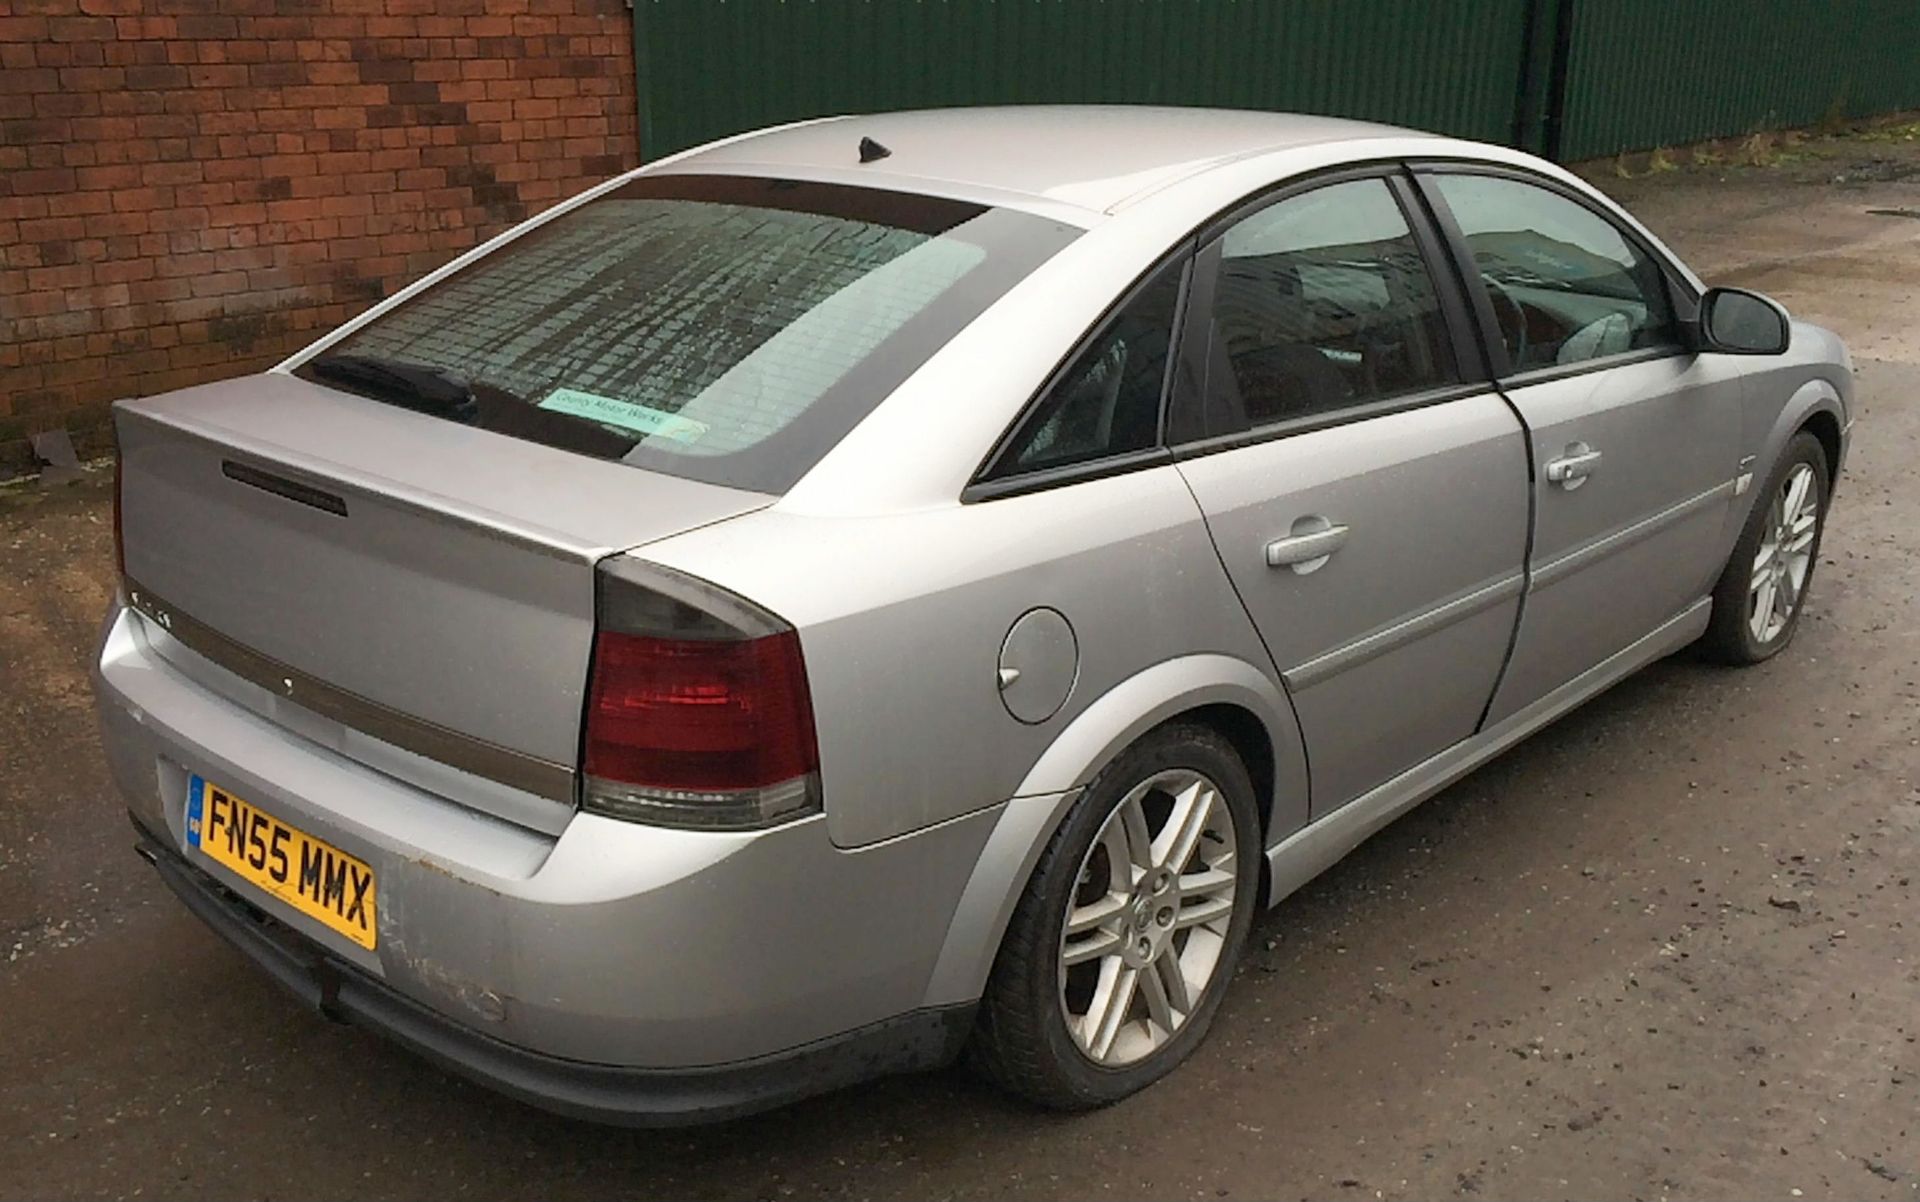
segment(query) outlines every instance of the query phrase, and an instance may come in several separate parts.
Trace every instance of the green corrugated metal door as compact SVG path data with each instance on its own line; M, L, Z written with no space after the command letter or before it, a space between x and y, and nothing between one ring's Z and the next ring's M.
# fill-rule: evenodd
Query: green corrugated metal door
M1579 0L1573 13L1562 156L1573 159L1817 122L1829 113L1855 116L1920 105L1920 5L1913 0Z
M642 76L642 152L648 159L725 134L789 120L836 113L984 103L1129 102L1297 110L1381 120L1494 141L1512 138L1529 0L1109 0L636 0L636 36Z

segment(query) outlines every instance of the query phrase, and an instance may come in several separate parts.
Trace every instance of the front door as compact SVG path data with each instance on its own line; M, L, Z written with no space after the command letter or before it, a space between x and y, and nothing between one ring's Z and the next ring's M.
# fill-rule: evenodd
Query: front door
M1631 645L1708 594L1721 566L1716 557L1733 495L1741 386L1737 370L1723 357L1690 353L1681 344L1671 297L1673 284L1650 249L1603 213L1569 194L1513 175L1459 172L1425 174L1429 195L1451 212L1506 350L1501 387L1527 425L1535 469L1535 526L1520 631L1487 721L1496 723Z
M1491 695L1513 632L1522 585L1528 514L1526 449L1521 424L1492 387L1459 367L1464 322L1447 312L1408 216L1406 184L1389 176L1364 176L1291 194L1235 222L1197 258L1187 340L1206 359L1203 399L1174 426L1180 470L1197 498L1223 563L1288 688L1308 748L1312 816L1319 817L1472 734Z

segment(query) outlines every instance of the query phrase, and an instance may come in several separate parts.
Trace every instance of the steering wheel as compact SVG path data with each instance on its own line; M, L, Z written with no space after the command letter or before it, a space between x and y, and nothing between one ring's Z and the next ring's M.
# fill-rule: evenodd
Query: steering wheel
M1513 367L1516 371L1524 365L1529 348L1525 310L1507 289L1492 276L1482 273L1481 278L1495 309L1495 316L1509 349Z

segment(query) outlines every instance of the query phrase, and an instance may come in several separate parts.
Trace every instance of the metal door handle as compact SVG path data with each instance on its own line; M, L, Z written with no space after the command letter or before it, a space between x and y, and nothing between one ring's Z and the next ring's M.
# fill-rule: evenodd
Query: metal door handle
M1549 482L1557 483L1571 487L1591 474L1602 457L1602 452L1593 448L1565 455L1547 462L1546 475Z
M1265 561L1269 568L1288 566L1303 574L1316 568L1345 543L1349 528L1345 525L1331 525L1324 528L1271 541L1265 546Z

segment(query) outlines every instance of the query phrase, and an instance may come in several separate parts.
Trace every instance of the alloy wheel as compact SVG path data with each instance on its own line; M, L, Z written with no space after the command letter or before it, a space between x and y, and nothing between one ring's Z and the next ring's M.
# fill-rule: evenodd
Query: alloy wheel
M1164 1046L1183 1027L1215 983L1238 898L1237 847L1233 817L1218 785L1198 771L1176 769L1157 773L1131 790L1108 816L1082 862L1065 917L1059 955L1059 1001L1076 1047L1097 1065L1115 1068L1136 1062Z
M1796 463L1773 498L1753 562L1748 600L1748 626L1755 641L1765 646L1785 631L1803 594L1812 563L1812 550L1819 524L1819 486L1811 464Z

